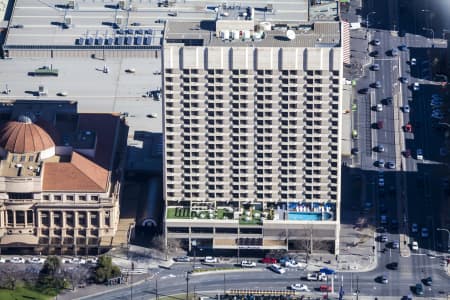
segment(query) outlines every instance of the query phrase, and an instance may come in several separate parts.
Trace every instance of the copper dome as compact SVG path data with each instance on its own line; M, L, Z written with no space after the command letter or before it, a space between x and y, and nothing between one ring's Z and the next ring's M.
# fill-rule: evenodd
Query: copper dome
M33 153L42 151L50 148L55 147L55 143L48 133L44 129L38 125L33 123L29 118L19 118L19 121L10 121L4 124L0 129L0 146L9 152L22 154L25 153Z

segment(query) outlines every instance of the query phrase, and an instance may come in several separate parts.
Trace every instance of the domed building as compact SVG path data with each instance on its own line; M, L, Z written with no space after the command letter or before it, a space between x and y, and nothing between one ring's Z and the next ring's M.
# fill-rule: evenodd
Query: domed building
M3 158L9 154L7 153L16 154L27 154L32 155L34 159L39 153L41 159L45 159L55 155L55 144L51 136L39 125L34 123L35 119L34 115L20 115L17 121L7 121L0 129L0 154Z
M119 218L119 206L121 157L114 157L124 153L125 145L119 137L124 122L116 114L78 114L76 108L76 102L57 103L38 101L15 101L13 106L0 107L0 250L4 253L97 254L111 247Z

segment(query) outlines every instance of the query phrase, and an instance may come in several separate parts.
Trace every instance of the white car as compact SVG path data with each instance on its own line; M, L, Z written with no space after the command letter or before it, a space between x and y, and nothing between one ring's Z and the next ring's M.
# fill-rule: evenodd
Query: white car
M414 91L418 91L420 88L420 84L418 82L414 82L412 86Z
M203 261L206 263L216 263L218 262L217 258L210 256L206 256Z
M247 260L243 260L241 263L241 267L246 268L251 268L256 267L256 263L252 261Z
M27 260L28 263L37 264L43 264L45 261L45 259L40 257L32 257Z
M419 160L423 160L423 153L422 149L417 149L416 152L416 158Z
M287 261L286 261L284 265L286 266L284 267L297 268L302 267L303 265L294 260L289 260Z
M411 227L411 232L413 233L417 233L418 231L418 225L415 223L413 223Z
M66 258L62 260L63 263L76 264L86 264L86 260L81 258L73 257L75 258Z
M402 109L404 113L409 113L410 112L410 108L409 105L406 105L402 107Z
M411 249L414 251L418 251L419 249L417 241L413 241L411 245Z
M4 258L0 257L0 263L6 263L6 260Z
M98 262L98 258L96 257L91 257L86 259L86 263L91 264L97 264Z
M308 292L310 291L307 285L299 283L296 283L291 285L291 289L297 291L303 291Z
M86 264L86 260L81 258L74 257L72 260L72 264Z
M422 238L427 238L429 237L429 233L427 228L425 227L423 227L421 231L421 234Z
M412 66L416 65L417 61L416 58L411 58L410 63L411 67Z
M284 274L286 271L286 269L281 267L279 264L273 264L269 266L269 269L275 272L276 273L280 274Z
M21 257L14 257L10 259L9 262L18 264L25 263L25 259Z
M382 104L378 104L376 105L376 109L378 112L382 112L383 111L383 107Z

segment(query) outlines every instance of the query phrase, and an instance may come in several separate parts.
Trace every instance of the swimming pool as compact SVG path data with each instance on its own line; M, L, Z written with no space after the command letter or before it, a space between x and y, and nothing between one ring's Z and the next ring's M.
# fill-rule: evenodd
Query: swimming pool
M288 220L307 221L318 221L331 219L332 215L330 213L326 212L323 213L319 212L289 212L288 215ZM323 218L322 220L322 216L323 214Z

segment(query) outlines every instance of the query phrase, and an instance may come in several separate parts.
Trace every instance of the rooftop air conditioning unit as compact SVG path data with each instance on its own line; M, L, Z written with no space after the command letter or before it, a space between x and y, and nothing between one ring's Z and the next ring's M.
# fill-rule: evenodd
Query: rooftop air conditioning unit
M124 0L119 0L118 5L120 9L125 9L126 7L126 1Z
M116 21L114 22L118 25L120 25L124 22L121 21L123 21L123 17L121 16L116 16Z

